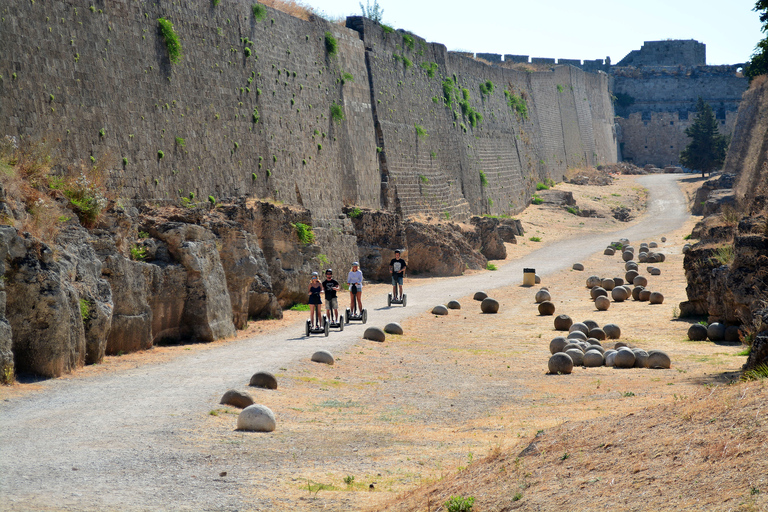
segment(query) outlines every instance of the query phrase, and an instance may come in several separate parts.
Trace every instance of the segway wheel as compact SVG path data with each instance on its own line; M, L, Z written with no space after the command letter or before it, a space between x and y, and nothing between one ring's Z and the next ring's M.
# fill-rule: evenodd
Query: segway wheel
M310 320L307 320L306 323L306 330L305 332L307 337L311 336L310 335L310 330L311 324Z
M339 321L339 330L341 333L344 329L344 323L343 318L340 318Z
M349 324L351 313L350 309L348 307L346 310L346 316L345 321L348 325Z
M330 324L327 322L325 322L324 325L324 334L326 337L329 336L330 328Z
M390 307L392 303L392 294L390 293L388 293L387 302L388 307Z
M365 309L363 309L361 314L362 322L363 324L367 323L367 310Z
M402 299L402 306L404 307L406 306L407 296L406 294L403 294Z

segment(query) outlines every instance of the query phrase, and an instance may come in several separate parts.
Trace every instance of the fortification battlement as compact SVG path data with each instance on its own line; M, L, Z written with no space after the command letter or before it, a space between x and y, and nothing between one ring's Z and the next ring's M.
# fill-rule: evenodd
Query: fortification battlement
M448 52L454 55L464 56L463 57L480 59L496 65L509 64L537 64L560 65L571 65L585 71L592 72L601 71L608 72L611 67L611 61L609 56L604 59L587 60L559 58L537 57L531 57L527 55L502 54L490 53L456 52Z
M632 51L615 65L619 67L634 66L693 66L706 65L706 44L692 40L685 40L645 41L640 49Z

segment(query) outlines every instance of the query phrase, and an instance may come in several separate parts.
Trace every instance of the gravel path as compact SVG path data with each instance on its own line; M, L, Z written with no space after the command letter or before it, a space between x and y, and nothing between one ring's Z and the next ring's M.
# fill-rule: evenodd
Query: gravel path
M185 434L195 429L227 388L244 388L251 374L260 369L277 373L279 368L308 357L317 350L341 351L360 339L364 327L355 323L340 333L304 339L302 325L179 357L171 361L87 378L44 381L41 390L0 402L0 510L243 510L243 502L236 485L223 479L201 478L208 473L215 460L193 444ZM554 243L492 272L450 279L437 279L408 289L408 307L386 307L386 297L366 297L370 324L382 326L391 321L400 321L435 305L480 289L488 290L521 283L523 267L534 267L544 277L592 254L621 237L644 241L679 228L688 217L683 196L676 184L679 175L651 175L637 180L650 191L649 207L643 222L624 230Z

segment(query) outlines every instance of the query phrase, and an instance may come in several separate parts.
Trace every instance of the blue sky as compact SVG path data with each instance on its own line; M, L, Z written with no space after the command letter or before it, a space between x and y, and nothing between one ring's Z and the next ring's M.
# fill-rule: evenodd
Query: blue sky
M560 0L483 0L476 3L424 0L378 0L384 11L383 20L387 25L408 30L430 41L445 44L449 50L530 55L536 57L591 59L610 57L614 64L632 50L639 49L645 40L694 39L707 44L707 64L729 64L748 61L758 40L763 37L757 12L752 11L755 0L644 0L629 2L622 0L583 0L579 2ZM358 0L305 0L306 4L333 17L362 13Z

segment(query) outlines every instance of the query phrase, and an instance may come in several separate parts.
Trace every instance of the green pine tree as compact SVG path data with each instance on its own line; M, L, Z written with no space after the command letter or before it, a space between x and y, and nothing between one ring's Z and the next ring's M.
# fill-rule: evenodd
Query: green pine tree
M718 124L711 106L699 96L696 107L696 117L693 123L685 130L685 134L691 138L691 142L680 154L680 161L682 165L702 173L702 178L707 173L719 169L724 162L729 141L728 137L719 133Z

